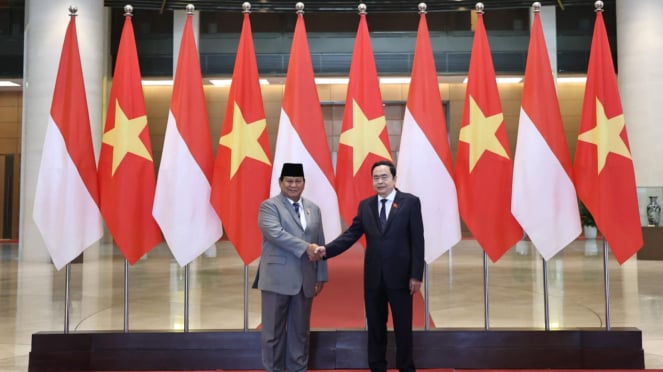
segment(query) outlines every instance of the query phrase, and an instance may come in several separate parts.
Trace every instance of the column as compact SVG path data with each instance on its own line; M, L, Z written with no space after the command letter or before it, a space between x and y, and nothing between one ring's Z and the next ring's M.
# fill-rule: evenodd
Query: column
M663 125L661 125L661 114L659 109L663 103L661 96L661 87L663 83L663 70L660 66L660 62L663 58L663 40L659 37L663 32L663 2L659 0L644 0L634 1L616 0L617 30L617 55L619 67L618 80L626 124L638 187L663 187L663 167L660 162L663 157ZM615 45L610 46L614 51Z
M550 62L552 72L555 79L557 78L557 42L556 19L556 6L541 6L539 14L540 14L540 18ZM531 6L530 10L533 23L533 8Z
M175 75L178 59L183 30L187 16L187 11L184 9L173 11L173 76ZM200 50L199 33L199 26L200 12L194 10L192 21L192 26L198 50Z
M42 238L34 223L33 217L34 197L38 172L59 61L69 16L70 0L53 0L49 1L27 0L25 6L25 34L23 90L22 133L22 151L20 199L19 247L21 260L47 262L50 258ZM78 38L95 150L98 155L103 124L102 104L104 86L103 79L108 69L108 44L109 26L107 14L102 2L97 0L77 0L78 16L76 20Z

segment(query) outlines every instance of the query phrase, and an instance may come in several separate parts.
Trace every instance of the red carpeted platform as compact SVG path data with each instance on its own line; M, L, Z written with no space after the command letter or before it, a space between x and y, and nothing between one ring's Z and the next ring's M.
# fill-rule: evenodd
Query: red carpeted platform
M555 330L557 331L494 329L424 329L424 305L421 293L414 296L414 350L416 363L420 371L441 372L510 372L515 370L530 372L545 372L544 368L562 371L635 371L644 369L644 352L642 346L642 331L632 328ZM260 331L200 330L189 332L159 331L136 332L106 331L73 332L66 334L59 332L40 332L33 334L28 372L117 371L188 371L192 372L213 371L257 371L261 369ZM363 247L355 246L346 253L329 261L330 281L324 290L314 301L312 319L310 369L317 371L367 372L367 334L365 330L363 295ZM388 359L392 365L395 358L393 332L389 333Z
M329 269L329 281L325 286L322 292L314 299L311 319L311 329L363 329L365 325L365 318L363 294L363 273L364 249L361 245L357 244L339 256L333 258L328 261ZM425 306L422 294L418 293L413 298L413 328L424 328L425 322ZM393 327L390 315L389 322L389 328ZM435 327L431 319L429 325Z
M425 372L551 372L551 369L472 369L468 370L464 369L418 369L418 371ZM554 372L663 372L661 369L582 369L555 369ZM370 370L364 369L347 369L325 370L317 370L309 369L309 371L324 372L367 372ZM187 372L260 372L260 370L218 370L200 370L184 371ZM394 372L399 371L396 369L389 369L388 372ZM146 371L149 372L169 372L167 371ZM119 371L104 371L107 372L121 372Z

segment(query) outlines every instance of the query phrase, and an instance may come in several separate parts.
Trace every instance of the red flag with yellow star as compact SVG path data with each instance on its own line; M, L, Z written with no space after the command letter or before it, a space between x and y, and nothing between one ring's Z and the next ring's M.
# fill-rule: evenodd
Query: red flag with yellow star
M345 223L349 225L356 214L359 201L375 193L372 186L371 167L374 162L381 160L392 160L389 140L376 67L365 14L361 13L349 75L349 80L341 132L339 142L336 177L336 185L341 215Z
M511 213L511 192L513 167L496 80L492 58L483 20L483 14L478 13L477 22L469 68L464 110L462 118L457 154L455 174L458 192L458 199L461 216L473 235L492 261L496 261L519 240L523 237L523 231Z
M100 208L109 230L116 244L130 264L134 264L142 256L162 241L162 236L159 228L152 215L152 211L155 189L155 173L144 98L131 15L125 15L125 21L119 45L103 136L98 169L100 196Z
M245 13L225 115L218 146L213 175L211 199L214 208L224 224L226 234L245 264L249 264L260 256L262 235L257 224L260 203L269 197L270 180L272 163L265 116L259 81L259 77L249 15Z
M602 12L596 13L596 19L589 60L585 92L574 165L574 172L578 196L592 214L599 229L606 239L617 261L621 264L638 251L643 246L643 241L637 197L635 176L616 77Z

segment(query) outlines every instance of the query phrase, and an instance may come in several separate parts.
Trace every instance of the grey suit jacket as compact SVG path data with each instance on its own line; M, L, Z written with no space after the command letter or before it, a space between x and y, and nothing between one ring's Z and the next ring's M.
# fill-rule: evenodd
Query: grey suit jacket
M321 213L319 207L308 199L301 198L302 210L306 218L307 226L304 230L291 203L282 193L262 202L260 207L258 222L263 236L262 253L254 287L264 290L286 295L295 295L302 289L306 297L313 297L315 293L315 282L326 282L328 278L327 263L323 261L311 262L306 253L306 249L311 242L321 245L325 243Z

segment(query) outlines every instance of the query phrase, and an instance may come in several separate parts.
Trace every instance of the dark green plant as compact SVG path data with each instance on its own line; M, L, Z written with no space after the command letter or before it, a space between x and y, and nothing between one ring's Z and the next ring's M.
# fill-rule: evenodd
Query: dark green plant
M583 226L589 226L596 227L596 224L594 219L591 213L581 201L579 201L579 212L581 220Z

